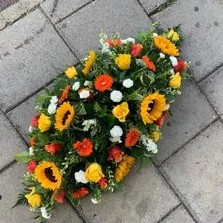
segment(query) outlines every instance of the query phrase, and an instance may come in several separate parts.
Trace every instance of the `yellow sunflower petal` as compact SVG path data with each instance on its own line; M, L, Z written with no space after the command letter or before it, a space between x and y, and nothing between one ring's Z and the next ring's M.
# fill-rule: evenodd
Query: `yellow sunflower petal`
M90 51L88 59L85 61L84 65L84 69L81 71L86 75L89 73L92 66L94 62L96 55L95 51Z

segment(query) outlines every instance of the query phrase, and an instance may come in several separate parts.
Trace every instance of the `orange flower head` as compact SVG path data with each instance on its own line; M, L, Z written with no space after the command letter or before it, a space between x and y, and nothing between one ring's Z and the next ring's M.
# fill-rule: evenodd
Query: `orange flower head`
M36 137L32 136L34 137L31 137L30 141L30 145L33 149L34 148L37 140Z
M89 195L89 189L85 187L81 187L77 189L72 193L72 196L77 199L80 198L85 197L88 193Z
M50 143L52 144L45 145L45 150L51 154L53 155L62 149L62 145L57 143Z
M94 84L96 89L97 90L103 92L110 89L112 87L113 81L112 77L110 75L106 74L102 74L100 75L96 78L96 79Z
M150 70L154 72L156 71L156 68L154 64L147 56L143 56L142 59L144 63L145 66Z
M121 40L119 39L116 39L112 40L106 40L105 42L109 44L110 48L111 47L121 46L123 44Z
M61 191L56 195L55 200L59 203L63 203L66 192L65 191Z
M129 129L131 130L127 133L125 141L125 146L128 148L133 147L138 142L140 135L139 131L136 129Z
M83 141L77 141L77 142L73 144L74 148L80 156L89 156L93 151L93 144L91 140L86 138L84 138Z
M69 92L71 88L71 86L69 85L67 85L64 90L59 100L59 104L63 103L68 97Z
M106 177L102 177L98 182L99 185L101 189L106 189L108 185L108 181Z

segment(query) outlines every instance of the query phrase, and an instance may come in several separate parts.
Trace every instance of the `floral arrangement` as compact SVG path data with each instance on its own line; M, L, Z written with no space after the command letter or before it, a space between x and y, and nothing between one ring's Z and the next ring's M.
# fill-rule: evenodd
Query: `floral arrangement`
M156 143L161 137L161 128L169 112L170 105L180 93L181 81L189 76L187 72L188 64L180 58L180 52L179 47L180 41L179 26L167 31L158 31L154 25L149 31L139 33L136 39L132 38L122 39L115 33L110 39L104 34L99 35L102 46L98 51L90 51L89 56L76 66L72 66L56 78L54 87L46 90L46 94L39 97L36 105L37 115L31 119L30 132L30 146L29 151L24 151L16 155L16 160L27 164L27 171L23 180L24 189L21 193L16 204L27 204L40 221L50 218L52 211L57 203L63 203L64 196L74 205L78 205L81 199L89 194L93 203L99 203L103 192L108 191L112 192L116 189L122 188L122 181L130 171L136 161L143 163L158 152Z

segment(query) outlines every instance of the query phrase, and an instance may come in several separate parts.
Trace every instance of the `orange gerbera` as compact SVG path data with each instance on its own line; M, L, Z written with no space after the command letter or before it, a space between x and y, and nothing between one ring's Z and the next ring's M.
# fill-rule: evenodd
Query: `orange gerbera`
M150 70L154 72L156 71L156 68L154 64L147 56L143 56L142 59L144 63L145 66Z
M138 142L140 135L139 131L136 129L130 129L130 130L127 134L125 140L125 146L128 148L132 147Z
M77 189L72 193L72 195L75 199L76 197L76 199L81 198L87 195L88 193L89 195L89 189L85 187L81 187Z
M113 80L111 76L107 74L102 74L98 76L95 81L94 85L96 89L97 90L103 92L110 89L113 83Z
M64 90L59 100L59 104L63 103L68 97L68 94L71 88L71 86L69 85L67 85Z
M77 141L77 142L73 144L74 148L80 156L89 156L93 151L93 144L91 140L86 138L84 138L83 141Z

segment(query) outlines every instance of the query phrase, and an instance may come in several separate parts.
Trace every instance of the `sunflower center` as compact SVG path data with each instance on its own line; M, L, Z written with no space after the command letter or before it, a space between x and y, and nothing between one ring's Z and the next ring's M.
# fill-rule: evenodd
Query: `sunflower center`
M53 176L53 172L51 168L52 167L49 167L45 169L45 174L48 179L52 182L57 182L57 179L56 181L54 174Z
M66 121L67 120L69 115L71 114L70 111L66 111L66 112L63 117L62 122L63 125L65 125Z
M152 102L148 104L148 109L149 111L153 110L155 103L155 101L152 101Z

